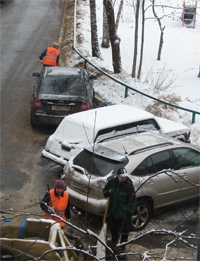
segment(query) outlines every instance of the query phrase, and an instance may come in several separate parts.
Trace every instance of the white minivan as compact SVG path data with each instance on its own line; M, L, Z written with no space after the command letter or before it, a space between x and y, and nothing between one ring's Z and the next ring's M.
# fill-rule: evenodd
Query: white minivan
M112 105L98 108L66 116L59 125L53 134L48 139L45 148L41 153L43 157L47 158L60 165L64 166L71 157L76 155L86 146L93 143L99 142L112 137L126 134L139 131L149 131L158 132L162 134L177 138L188 143L190 134L190 129L182 124L163 118L157 117L150 113L141 109L136 108L132 106L119 104L120 105Z

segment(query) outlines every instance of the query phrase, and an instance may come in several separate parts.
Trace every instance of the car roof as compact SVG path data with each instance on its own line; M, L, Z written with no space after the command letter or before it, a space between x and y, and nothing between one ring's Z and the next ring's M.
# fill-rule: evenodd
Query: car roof
M56 66L54 67L46 67L45 75L80 75L80 72L83 70L79 68L69 67L64 67Z
M185 143L179 140L165 136L160 134L148 132L137 132L139 133L130 134L119 137L111 138L101 143L96 143L92 145L85 147L84 150L89 151L96 155L107 159L114 160L120 163L125 163L129 162L126 167L133 164L139 164L143 159L152 154L163 150L175 148L180 148L180 147L184 148L188 147L200 151L200 148L197 146L189 143ZM133 160L129 159L133 158ZM142 153L142 158L141 156Z
M63 120L61 124L65 124L65 122L73 122L77 124L82 123L80 124L84 123L84 126L93 129L97 130L96 131L114 126L117 126L129 123L136 121L139 121L149 119L155 119L154 115L141 109L136 108L132 106L119 104L117 105L112 105L98 108L89 110L87 111L81 112L66 116Z

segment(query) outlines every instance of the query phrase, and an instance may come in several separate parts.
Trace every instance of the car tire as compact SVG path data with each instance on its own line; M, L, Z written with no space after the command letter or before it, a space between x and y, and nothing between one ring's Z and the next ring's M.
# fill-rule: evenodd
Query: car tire
M151 217L152 213L152 211L150 205L147 201L143 200L139 200L137 203L136 211L133 214L131 220L131 229L134 231L139 231L143 229L148 223Z
M34 122L32 118L32 114L31 116L30 123L32 128L35 129L37 126Z

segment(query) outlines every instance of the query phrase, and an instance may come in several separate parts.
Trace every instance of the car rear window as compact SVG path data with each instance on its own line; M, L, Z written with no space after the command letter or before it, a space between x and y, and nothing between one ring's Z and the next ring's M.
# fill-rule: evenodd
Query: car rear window
M154 119L146 119L148 120L144 120L131 123L112 127L99 131L96 138L96 142L98 142L111 138L118 136L119 136L136 132L149 131L159 131L160 128L159 127L157 123Z
M85 83L83 79L82 79L80 75L61 75L57 76L53 75L48 75L42 80L40 88L40 94L55 94L79 96L83 96L85 91Z
M98 177L103 177L105 176L112 171L121 167L124 167L127 163L105 157L105 158L95 154L87 150L82 150L84 151L80 152L74 159L72 164L80 166L85 169L88 174L91 174Z

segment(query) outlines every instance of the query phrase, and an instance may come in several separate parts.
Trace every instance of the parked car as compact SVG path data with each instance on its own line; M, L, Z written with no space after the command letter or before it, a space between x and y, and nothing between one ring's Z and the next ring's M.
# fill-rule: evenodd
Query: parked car
M144 228L152 215L153 211L174 204L200 197L199 196L200 149L194 145L182 142L178 140L158 134L146 132L139 132L137 133L113 138L98 144L91 145L85 148L77 155L69 160L69 162L65 165L63 178L65 178L70 196L70 202L78 209L86 210L97 215L103 215L105 210L106 200L103 195L102 189L103 189L107 180L115 176L119 168L124 167L126 168L130 178L133 182L136 191L137 203L137 208L132 217L132 226L133 230L140 230Z
M45 148L42 152L42 156L47 158L58 164L64 166L69 159L79 153L83 148L83 147L93 143L99 142L110 137L117 136L125 133L129 133L139 129L141 130L157 132L183 140L187 143L189 140L190 132L189 128L179 123L155 116L147 111L130 106L129 105L118 105L113 105L94 109L84 112L78 113L65 117L56 130L48 139Z
M93 108L94 93L93 84L93 79L97 79L94 75L90 75L85 69L76 68L72 68L62 67L57 66L55 67L44 67L40 73L33 73L32 76L39 77L33 88L33 91L31 107L31 124L34 128L38 125L58 125L63 119L67 115L87 110Z

